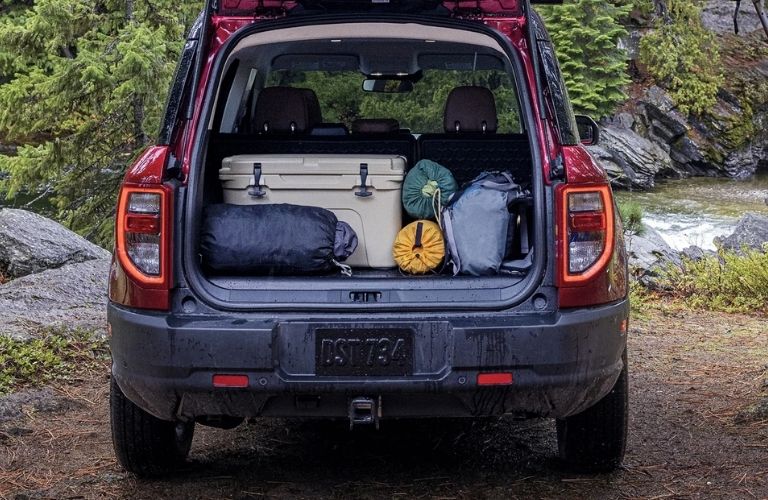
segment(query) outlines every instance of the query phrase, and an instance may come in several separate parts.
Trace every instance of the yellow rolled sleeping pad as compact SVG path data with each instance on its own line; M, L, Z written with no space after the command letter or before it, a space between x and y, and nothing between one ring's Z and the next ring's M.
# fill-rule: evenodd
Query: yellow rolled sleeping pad
M441 229L435 222L426 220L419 220L409 224L400 230L393 245L393 256L400 269L405 272L413 274L423 274L437 269L445 256L445 246Z

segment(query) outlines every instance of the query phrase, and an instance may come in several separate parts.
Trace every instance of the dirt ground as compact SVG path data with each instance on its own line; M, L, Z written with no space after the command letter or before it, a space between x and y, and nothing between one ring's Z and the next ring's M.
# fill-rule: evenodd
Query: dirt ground
M112 453L108 417L108 372L85 374L82 381L13 396L0 404L0 498L260 498L572 498L768 498L768 323L765 318L688 311L660 305L634 320L630 338L631 406L629 443L624 468L609 475L579 475L563 470L557 460L553 421L515 419L384 422L380 431L364 430L352 432L342 423L259 420L230 431L198 427L187 467L168 479L140 481L120 469Z

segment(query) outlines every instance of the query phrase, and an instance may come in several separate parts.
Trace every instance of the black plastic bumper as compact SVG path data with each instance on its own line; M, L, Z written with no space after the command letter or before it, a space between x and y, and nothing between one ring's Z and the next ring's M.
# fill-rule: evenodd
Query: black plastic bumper
M620 325L628 317L628 302L622 301L611 305L542 315L517 315L501 313L431 317L403 316L372 320L344 316L303 319L287 315L186 316L129 310L110 303L108 313L112 334L113 376L127 397L145 410L162 419L228 415L241 417L266 416L346 417L350 399L362 395L380 400L382 418L413 416L469 416L519 414L564 417L586 409L608 393L620 373L626 340ZM405 377L322 377L315 375L315 329L348 327L358 329L409 328L414 331L413 375ZM249 386L243 389L213 388L213 374L248 374ZM479 387L476 383L479 372L512 372L512 385Z

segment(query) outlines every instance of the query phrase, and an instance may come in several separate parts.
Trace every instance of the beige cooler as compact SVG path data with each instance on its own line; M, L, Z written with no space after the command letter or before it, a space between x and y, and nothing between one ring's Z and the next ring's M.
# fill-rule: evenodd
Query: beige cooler
M222 184L224 201L231 204L285 203L326 208L334 212L338 219L347 222L355 230L359 241L358 248L344 263L355 267L391 268L396 266L392 256L392 247L402 222L401 189L405 171L405 161L401 156L378 155L361 156L355 155L239 155L223 159L219 175Z

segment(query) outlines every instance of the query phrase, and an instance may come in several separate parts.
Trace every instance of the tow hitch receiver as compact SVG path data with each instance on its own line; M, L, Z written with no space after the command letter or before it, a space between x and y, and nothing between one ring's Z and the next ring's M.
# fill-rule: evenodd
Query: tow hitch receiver
M350 402L349 410L350 430L356 425L375 425L377 430L379 427L379 419L381 415L381 404L380 397L378 403L372 398L368 397L355 397Z

